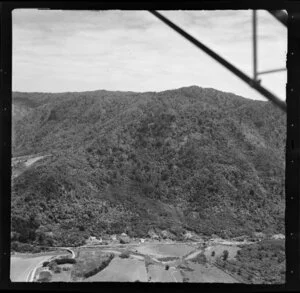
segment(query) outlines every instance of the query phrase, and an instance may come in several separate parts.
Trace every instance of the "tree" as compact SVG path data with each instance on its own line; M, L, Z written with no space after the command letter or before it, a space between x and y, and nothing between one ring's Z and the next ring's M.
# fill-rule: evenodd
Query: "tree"
M130 254L130 252L126 250L127 251L122 252L119 256L121 258L129 258Z
M229 254L228 250L224 250L223 253L223 260L226 261L229 255Z

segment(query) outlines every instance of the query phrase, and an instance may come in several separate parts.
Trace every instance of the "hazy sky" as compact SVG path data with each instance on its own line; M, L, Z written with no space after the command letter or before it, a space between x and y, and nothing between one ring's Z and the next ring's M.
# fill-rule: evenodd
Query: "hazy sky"
M24 91L60 92L69 91L85 91L101 89L127 91L159 91L193 85L213 88L238 94L250 98L259 99L263 97L211 58L168 27L147 11L120 11L116 10L104 11L56 11L19 9L13 11L13 91ZM159 11L164 15L225 58L252 77L252 41L251 10L232 11ZM272 16L265 11L258 11L258 71L285 67L287 47L287 29ZM262 75L262 84L279 97L285 100L286 71L279 73Z

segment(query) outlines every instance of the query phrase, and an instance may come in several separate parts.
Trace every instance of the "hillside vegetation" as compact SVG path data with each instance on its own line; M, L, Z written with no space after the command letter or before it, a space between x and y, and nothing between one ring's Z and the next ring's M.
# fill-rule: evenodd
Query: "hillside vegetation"
M12 180L12 241L53 245L79 245L91 234L97 236L125 232L132 236L145 237L151 228L171 231L178 236L185 229L206 235L217 234L222 237L231 237L258 231L269 233L284 233L284 178L285 114L268 102L250 100L228 93L193 86L169 91L140 93L101 91L53 94L45 93L13 93L14 113L13 157L29 155L51 155L39 160Z
M226 270L236 275L245 283L264 284L279 284L285 282L286 265L285 262L285 244L284 240L264 240L260 242L252 245L245 246L239 251L235 260L226 260L218 259L217 263Z

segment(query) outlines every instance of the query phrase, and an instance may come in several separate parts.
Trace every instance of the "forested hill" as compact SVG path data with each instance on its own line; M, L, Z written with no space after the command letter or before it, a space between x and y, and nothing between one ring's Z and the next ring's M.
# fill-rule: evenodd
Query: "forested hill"
M269 102L251 100L220 91L193 86L173 90L146 93L101 91L51 94L47 93L25 93L15 92L13 96L13 157L29 155L50 155L33 164L13 180L12 191L12 221L13 241L67 245L80 244L86 236L126 232L133 236L145 236L152 227L158 232L168 230L180 236L182 229L190 230L207 235L216 234L227 237L259 231L270 232L284 232L284 155L286 115Z

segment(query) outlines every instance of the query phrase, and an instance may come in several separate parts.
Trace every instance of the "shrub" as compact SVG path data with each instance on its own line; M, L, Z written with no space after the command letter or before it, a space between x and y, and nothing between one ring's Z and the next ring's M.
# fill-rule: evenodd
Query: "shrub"
M170 232L176 236L176 237L181 238L182 238L182 235L184 231L181 227L174 227L174 226L170 228Z
M211 256L214 257L215 255L215 251L212 251Z
M75 264L76 262L76 260L71 258L61 258L59 259L55 259L55 261L58 265L65 264Z
M161 257L163 258L158 258L159 261L163 261L168 262L166 261L171 261L179 259L179 257Z
M61 272L61 268L58 266L57 265L54 269L54 273L60 273Z
M49 282L51 279L51 273L48 271L43 271L39 273L39 276L37 281L40 282Z
M79 278L87 278L96 274L107 266L114 257L114 254L103 254L103 252L95 251L81 251L80 256L77 260L71 272L71 275L73 280L77 280Z
M50 262L49 261L45 261L45 263L44 261L42 266L44 267L48 266Z
M114 256L112 253L111 255L110 255L100 263L100 265L93 269L85 273L84 272L84 277L87 278L96 274L102 270L106 267L107 267L109 263L110 263Z
M120 241L121 244L126 244L130 242L130 241L129 237L121 236L119 241Z
M229 255L229 254L228 250L224 250L223 253L223 260L226 261Z
M199 254L194 258L193 257L192 262L201 264L205 264L207 261L207 259L204 253L203 252Z
M19 242L17 241L13 241L11 244L11 249L12 251L21 252L29 252L36 253L41 251L42 249L38 247L36 247L30 244L26 243Z
M129 258L130 254L130 252L129 251L125 251L123 252L118 256L121 258Z
M51 271L55 271L56 267L57 267L57 263L55 261L51 261L48 266Z

